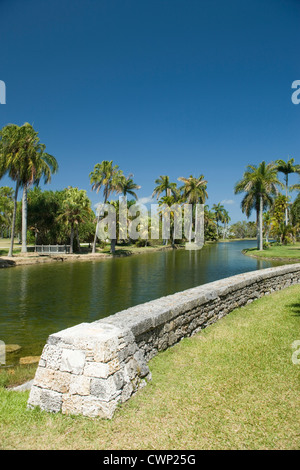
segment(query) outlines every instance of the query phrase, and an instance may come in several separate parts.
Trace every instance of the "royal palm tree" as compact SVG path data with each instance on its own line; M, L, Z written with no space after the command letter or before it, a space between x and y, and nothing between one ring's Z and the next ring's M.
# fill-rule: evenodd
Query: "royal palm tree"
M121 183L124 176L122 171L119 169L118 165L113 165L113 161L106 161L96 164L93 171L89 175L92 186L92 190L96 190L97 194L103 188L104 204L106 204L111 193L115 192L120 193L122 192L122 185ZM92 252L94 253L96 252L97 232L100 220L100 216L97 216L97 221L93 245ZM115 243L112 240L111 243Z
M274 198L278 193L278 186L283 187L277 177L277 164L271 163L266 164L264 160L258 166L254 165L248 165L242 179L234 186L235 194L246 193L241 204L243 214L244 212L248 218L254 209L256 211L257 233L257 248L262 251L263 247L263 210L273 205Z
M138 197L135 191L136 190L138 190L142 187L133 182L133 174L131 174L127 177L123 176L125 175L120 175L118 185L119 183L120 188L119 189L120 193L125 197L129 195L135 198L137 201Z
M182 192L182 201L192 205L194 212L195 206L197 210L197 204L204 204L208 197L207 190L207 182L202 174L198 178L191 175L187 178L183 177L179 177L178 180L184 183L180 189ZM192 224L190 226L189 242L191 242ZM195 216L195 220L197 220L197 213Z
M225 239L227 230L227 227L231 219L229 215L229 212L224 208L223 216L224 230L223 238Z
M289 188L289 175L295 173L296 173L300 174L300 165L296 165L294 164L295 160L296 159L292 158L287 161L281 160L283 159L276 160L277 170L278 172L283 173L284 177L285 185L285 194L287 199L288 197L288 192L292 190L293 190L293 186ZM286 207L285 212L285 224L288 225L288 207Z

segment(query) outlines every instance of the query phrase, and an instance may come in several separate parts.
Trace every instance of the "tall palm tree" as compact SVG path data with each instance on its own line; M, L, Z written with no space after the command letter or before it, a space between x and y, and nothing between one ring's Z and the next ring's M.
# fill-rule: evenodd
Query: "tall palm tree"
M242 179L234 186L235 194L246 193L241 203L242 211L249 217L253 209L256 211L257 233L257 248L262 251L263 247L263 210L273 205L273 197L278 194L278 186L283 187L277 177L277 164L271 163L266 164L265 160L258 165L248 165Z
M229 215L229 213L225 208L223 214L224 231L223 237L225 240L227 229L227 227L231 219Z
M288 198L288 192L292 190L292 187L289 187L289 175L295 173L296 173L300 174L300 165L296 165L294 164L295 160L293 157L286 162L282 159L276 160L277 170L279 172L284 174L286 198ZM285 212L285 225L288 225L288 207L286 207Z
M0 129L0 178L7 174L15 183L14 202L11 231L11 241L8 254L9 258L13 256L13 250L15 234L16 216L18 194L19 190L23 183L24 175L28 170L23 150L24 142L20 127L14 124L10 124Z
M187 203L193 205L193 212L194 210L195 206L197 210L197 204L204 204L208 197L207 190L207 182L204 178L204 175L200 175L198 178L191 175L187 178L183 177L179 177L178 180L184 183L180 189L182 192L182 200ZM190 225L189 242L191 242L192 224ZM197 220L197 213L195 216L195 220Z
M26 253L27 249L26 239L27 237L27 189L32 183L37 184L43 175L45 182L49 182L51 178L51 174L57 171L58 166L55 158L45 152L45 145L40 143L37 133L30 124L26 123L21 126L10 124L4 127L0 132L0 178L6 174L16 183L14 207L11 236L11 243L8 255L12 257L15 232L16 211L18 192L21 187L23 187L22 209L22 251Z
M41 144L37 133L30 124L26 123L21 127L24 135L24 145L23 149L26 162L27 171L24 172L22 184L23 185L22 208L22 253L27 252L27 205L28 207L27 198L28 188L33 184L38 186L41 179L44 178L44 184L50 183L52 174L55 174L58 170L58 164L54 156L47 153L45 144Z
M180 195L179 191L174 191L174 194L167 196L163 196L159 201L159 208L160 206L159 212L162 216L163 221L170 219L170 229L171 233L170 235L172 247L175 248L175 244L176 234L182 232L182 227L180 228L178 224L181 224L181 214ZM163 243L167 244L168 240L166 238Z
M121 183L123 176L123 172L119 169L118 165L113 165L113 161L106 161L96 164L93 171L89 175L92 186L92 190L96 190L97 194L103 188L104 204L106 204L111 193L114 192L121 193ZM100 216L97 216L97 220L95 233L92 251L92 253L96 253L97 232L100 220ZM111 240L112 247L116 241Z
M217 236L219 236L219 222L224 223L224 213L225 209L223 205L220 203L212 205L212 209L215 213L215 217L217 224Z

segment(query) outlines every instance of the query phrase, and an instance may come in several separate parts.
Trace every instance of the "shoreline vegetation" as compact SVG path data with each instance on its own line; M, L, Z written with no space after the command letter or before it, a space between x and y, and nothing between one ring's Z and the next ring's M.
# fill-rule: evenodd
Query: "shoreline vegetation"
M176 249L185 249L185 243L175 245L175 249L171 244L165 245L161 244L138 247L135 245L117 245L114 254L110 253L109 245L104 248L98 248L95 254L90 251L80 253L66 254L62 253L48 254L41 254L33 252L22 253L21 249L15 249L13 259L6 254L6 249L1 247L1 242L0 244L0 268L4 268L22 265L27 265L59 262L86 261L98 261L98 260L136 255L154 252ZM245 239L241 238L237 238L235 239L221 239L217 241L206 241L204 245L210 245L216 243L226 243L245 240L255 240L252 238Z
M6 254L6 249L0 248L0 268L5 268L17 266L61 262L88 261L94 261L142 254L175 249L184 249L186 244L178 244L174 247L171 245L158 244L139 247L135 245L116 245L115 253L111 253L108 245L104 248L97 248L96 252L87 251L80 253L68 253L40 254L32 252L22 253L21 249L15 249L13 259ZM287 261L300 262L300 243L298 242L292 245L272 245L267 249L260 251L255 248L247 248L241 251L244 255L258 259L264 259L276 261ZM206 241L204 245L210 245L216 243L227 243L239 241L256 240L253 238L234 238L232 239L222 239L215 241Z

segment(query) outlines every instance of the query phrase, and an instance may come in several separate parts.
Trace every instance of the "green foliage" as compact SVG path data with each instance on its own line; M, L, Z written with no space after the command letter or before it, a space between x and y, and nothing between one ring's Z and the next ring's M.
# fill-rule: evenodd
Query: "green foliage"
M299 193L291 207L290 216L291 214L291 221L294 226L297 224L300 224L300 193Z
M230 228L231 237L236 238L255 238L257 233L257 230L256 223L251 221L249 222L244 221L240 221L236 223L231 225Z

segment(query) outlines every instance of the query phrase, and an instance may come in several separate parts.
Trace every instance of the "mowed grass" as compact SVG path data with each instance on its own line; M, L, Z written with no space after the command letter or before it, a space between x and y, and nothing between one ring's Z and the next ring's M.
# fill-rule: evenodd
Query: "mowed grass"
M236 310L195 336L185 339L165 352L159 354L149 363L152 373L152 381L128 402L120 406L112 420L93 419L80 416L66 416L25 409L29 392L12 392L0 387L0 447L4 449L120 449L124 450L203 449L299 449L300 439L300 386L299 382L300 365L292 362L293 342L300 339L300 286L296 285L265 297L243 308Z
M291 245L281 245L271 244L269 248L262 251L255 249L251 249L245 250L246 254L257 256L264 258L275 258L288 259L298 261L300 261L300 243L298 242Z

